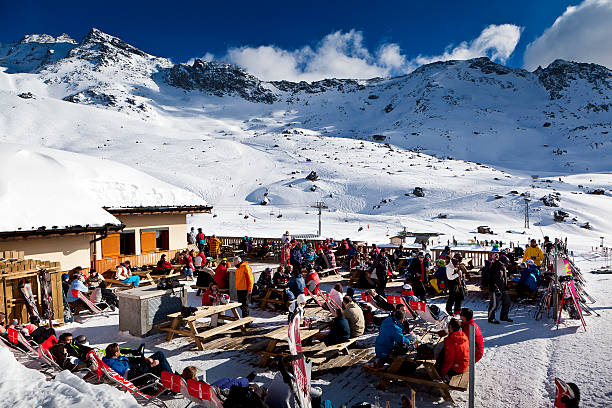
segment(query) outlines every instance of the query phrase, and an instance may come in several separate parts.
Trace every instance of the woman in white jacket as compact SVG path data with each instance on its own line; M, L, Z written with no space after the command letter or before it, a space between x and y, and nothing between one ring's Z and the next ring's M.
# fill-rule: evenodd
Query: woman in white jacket
M446 310L449 315L457 314L461 311L461 307L464 296L463 288L461 280L461 271L458 265L458 260L454 258L446 265L447 285L449 292L449 296L446 305Z

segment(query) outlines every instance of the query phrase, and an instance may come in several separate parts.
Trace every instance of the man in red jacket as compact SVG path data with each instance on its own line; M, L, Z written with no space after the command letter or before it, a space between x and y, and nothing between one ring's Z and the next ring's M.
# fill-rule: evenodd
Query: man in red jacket
M465 372L469 365L469 342L467 337L461 330L460 323L455 319L451 319L448 326L449 335L444 340L444 348L440 353L436 362L436 368L445 382L448 382L452 376Z
M460 314L462 331L469 339L470 325L473 325L475 329L475 362L477 362L482 358L484 351L484 346L483 337L480 329L478 325L474 322L473 317L473 310L466 308L462 308Z

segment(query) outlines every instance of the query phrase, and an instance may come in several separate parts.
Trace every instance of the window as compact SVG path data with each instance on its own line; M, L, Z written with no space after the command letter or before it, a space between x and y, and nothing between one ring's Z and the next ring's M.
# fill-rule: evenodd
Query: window
M169 232L166 228L166 230L157 230L156 233L156 240L157 248L160 250L169 250Z
M135 255L135 231L129 231L127 232L122 232L120 235L120 251L121 255Z
M102 258L108 258L117 257L121 254L120 239L120 234L111 234L102 240L101 239L102 253Z
M169 250L169 229L156 229L152 230L141 231L141 252L146 253L155 252L159 250Z

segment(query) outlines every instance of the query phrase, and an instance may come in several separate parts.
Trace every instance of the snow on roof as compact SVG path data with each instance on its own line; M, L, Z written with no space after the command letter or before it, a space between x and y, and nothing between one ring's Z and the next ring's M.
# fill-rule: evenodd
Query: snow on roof
M205 201L194 194L164 182L123 164L75 153L39 147L0 143L0 227L0 231L20 231L35 230L42 227L64 229L76 226L100 227L107 224L118 225L122 223L102 208L168 206L185 206L206 205Z

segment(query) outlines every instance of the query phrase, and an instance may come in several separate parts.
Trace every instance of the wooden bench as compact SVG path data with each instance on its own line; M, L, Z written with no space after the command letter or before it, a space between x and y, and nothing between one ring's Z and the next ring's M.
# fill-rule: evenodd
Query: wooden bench
M237 327L241 327L242 334L246 334L246 325L251 323L256 319L252 317L245 317L235 320L231 321L197 334L196 337L200 339L200 340L207 339L221 333L226 332Z
M317 272L320 277L325 277L331 275L332 273L337 275L339 274L338 272L340 268L341 267L335 267L331 268L328 268Z
M288 326L284 326L265 334L261 336L268 340L264 350L255 352L258 354L262 354L262 358L259 365L261 368L266 367L270 359L271 358L277 356L288 356L289 352L283 352L276 350L280 343L286 343L288 340ZM319 329L300 329L300 337L302 342L306 342L310 339L319 334Z
M311 357L309 357L313 364L320 364L324 362L330 358L335 356L339 354L348 354L349 352L348 347L355 343L358 339L356 336L355 338L351 338L347 341L342 343L337 344L323 347L322 349L318 349ZM311 351L307 348L303 347L303 352L308 352Z

